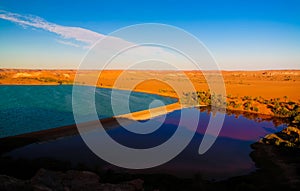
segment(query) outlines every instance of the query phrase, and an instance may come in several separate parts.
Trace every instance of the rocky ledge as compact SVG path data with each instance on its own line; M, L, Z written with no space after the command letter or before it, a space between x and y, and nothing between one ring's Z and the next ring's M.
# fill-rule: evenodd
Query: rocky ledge
M32 179L28 180L21 180L11 177L4 175L0 175L0 191L14 191L21 190L25 191L29 190L38 191L53 191L51 190L60 191L77 191L81 190L98 191L138 191L143 190L143 180L137 179L130 181L119 183L120 184L101 183L100 177L96 174L88 171L77 171L71 170L64 173L42 169L40 169Z
M281 146L291 147L300 148L300 129L297 127L290 126L277 133L270 134L266 136L259 141L261 143L274 145Z

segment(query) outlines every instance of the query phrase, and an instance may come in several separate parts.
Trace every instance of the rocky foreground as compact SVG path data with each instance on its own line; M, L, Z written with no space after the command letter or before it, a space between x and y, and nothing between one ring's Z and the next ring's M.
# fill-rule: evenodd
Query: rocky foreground
M281 146L289 147L300 148L300 130L298 127L294 127L290 126L277 133L270 134L266 136L259 141L261 143L274 145Z
M92 172L84 171L77 171L71 170L64 173L62 172L51 171L43 169L40 169L32 179L28 180L22 180L11 177L4 175L0 175L0 190L14 191L18 191L20 190L25 191L29 190L38 191L53 191L51 190L60 191L70 191L68 190L77 191L85 190L90 191L138 191L143 190L143 180L137 179L130 181L119 183L120 184L101 183L101 178L96 174Z

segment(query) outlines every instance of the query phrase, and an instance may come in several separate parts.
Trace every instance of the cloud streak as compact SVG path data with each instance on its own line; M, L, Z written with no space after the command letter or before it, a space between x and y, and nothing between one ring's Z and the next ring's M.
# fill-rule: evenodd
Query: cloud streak
M75 47L78 48L82 47L81 46L75 43L68 41L66 41L58 39L56 41L61 44L62 44Z
M30 15L22 15L5 11L4 10L0 10L0 18L6 20L13 22L20 25L24 27L32 27L45 30L46 31L54 33L60 36L65 39L73 39L77 41L85 44L85 47L90 46L98 40L103 38L106 36L83 28L78 27L74 27L64 26L49 22L39 17ZM72 46L76 46L76 44L72 43L68 43L65 41L57 41L64 44L68 44Z

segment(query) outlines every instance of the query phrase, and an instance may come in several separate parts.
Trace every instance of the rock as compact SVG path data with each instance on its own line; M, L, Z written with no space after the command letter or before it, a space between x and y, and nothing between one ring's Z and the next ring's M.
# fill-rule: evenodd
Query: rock
M0 175L0 190L3 191L20 191L18 190L27 191L32 190L32 187L30 185L27 181L21 180L11 177L4 175Z
M100 185L99 176L94 173L85 171L75 171L71 170L66 172L66 173L50 171L51 170L40 169L37 173L31 180L32 185L38 190L49 190L47 189L54 190L63 190L61 191L70 190L75 190L73 191L82 190L99 190L97 189Z
M66 174L63 179L63 185L71 190L77 191L82 190L86 190L84 189L91 190L98 190L97 187L99 187L100 183L100 179L98 175L94 173L86 171L76 171L70 170L72 171L67 171Z
M53 190L47 187L48 186L40 185L34 185L33 188L34 191L51 191Z
M118 184L103 184L100 186L100 190L107 191L142 191L143 189L143 183L144 181L140 179L136 179L134 180L125 182Z
M38 191L79 191L83 190L92 191L139 191L143 190L143 180L137 179L117 184L111 184L107 183L101 184L100 179L98 175L94 173L86 171L77 171L71 170L66 172L66 173L40 169L36 174L31 180L21 180L11 177L4 175L0 175L0 191L17 191L21 190L27 191L31 190Z
M55 188L55 190L64 190L64 186L62 180L64 176L65 175L61 172L58 172L42 169L41 168L31 180L31 184L38 190L45 190L50 189L50 190Z
M275 145L280 146L291 147L300 148L300 132L299 128L290 126L281 131L281 132L274 133L267 135L259 141L261 143Z
M144 181L140 179L137 179L133 180L126 182L125 183L134 187L136 191L137 190L142 190L143 189L143 185Z
M100 179L98 175L94 173L86 171L78 171L70 170L65 173L52 171L43 169L40 169L34 177L30 181L32 185L36 191L49 191L53 190L58 191L79 191L83 190L94 191L137 191L143 190L143 180L137 179L130 181L125 182L118 184L111 184L107 183L103 184L100 183Z

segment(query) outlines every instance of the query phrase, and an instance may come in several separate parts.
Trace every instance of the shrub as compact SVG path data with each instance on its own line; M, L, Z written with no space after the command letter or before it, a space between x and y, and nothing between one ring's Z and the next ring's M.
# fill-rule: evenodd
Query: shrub
M242 105L240 104L236 104L235 106L234 104L234 108L238 108Z
M292 122L299 124L300 122L300 115L296 115L298 116L294 117L294 121Z

